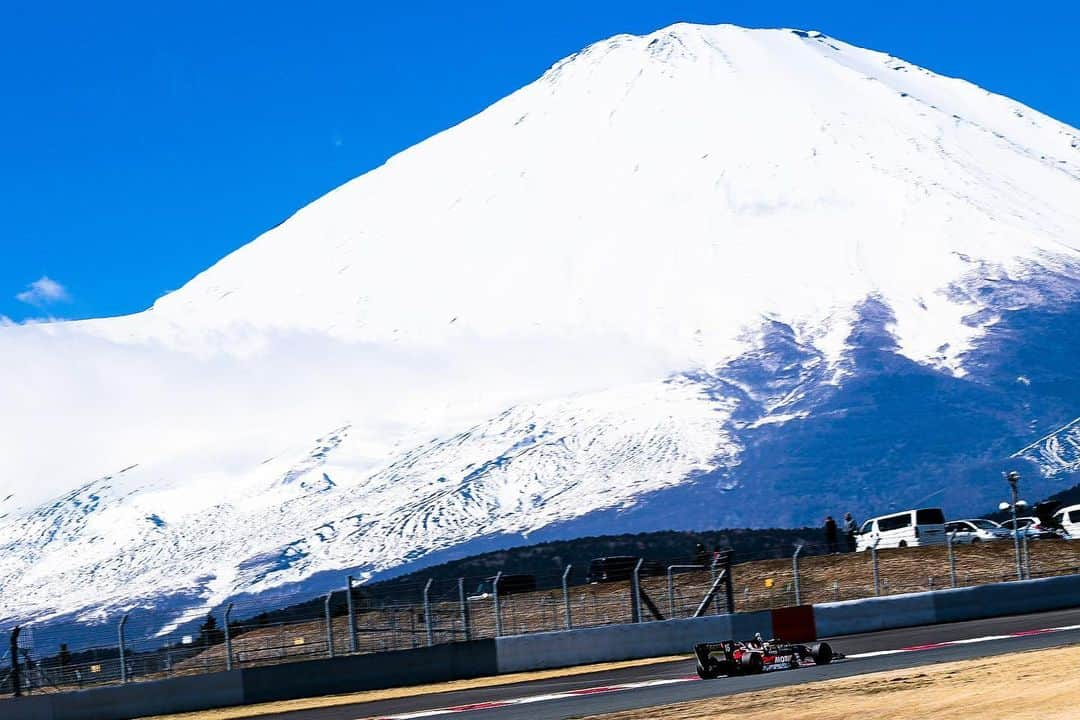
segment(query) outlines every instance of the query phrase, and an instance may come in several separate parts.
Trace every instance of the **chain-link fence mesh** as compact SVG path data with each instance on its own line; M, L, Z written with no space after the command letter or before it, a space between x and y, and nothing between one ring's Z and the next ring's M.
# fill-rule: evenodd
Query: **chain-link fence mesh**
M490 577L438 579L415 585L396 584L390 592L358 585L352 589L352 625L344 580L341 589L320 597L298 595L238 600L228 606L188 610L180 618L152 610L130 610L125 623L32 623L21 629L18 645L20 684L25 692L51 692L122 682L132 682L348 654L382 652L479 638L625 623L726 612L727 584L716 582L721 569L699 554L692 558L676 558L643 566L636 600L633 579L588 583L583 568L570 568L563 590L564 570L528 576L535 588L508 581L500 593ZM731 604L737 612L1016 580L1018 575L1013 543L1009 540L976 544L889 549L872 552L829 554L824 546L804 545L797 559L791 555L740 559L730 568ZM1042 540L1030 542L1022 556L1020 576L1033 578L1080 573L1080 542ZM0 693L12 692L11 648L0 648ZM720 590L710 602L704 602L714 585ZM0 629L6 639L13 628L9 625Z

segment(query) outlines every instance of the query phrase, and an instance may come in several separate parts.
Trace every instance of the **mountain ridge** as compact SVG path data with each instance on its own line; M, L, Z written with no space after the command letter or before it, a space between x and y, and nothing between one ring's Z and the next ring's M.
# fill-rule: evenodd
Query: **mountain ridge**
M1075 417L1080 388L1069 359L1080 344L1066 329L1080 317L1080 154L1076 130L981 88L812 32L679 25L644 36L615 36L556 64L537 81L324 196L135 316L1 329L0 390L6 407L16 499L0 503L0 598L0 617L96 616L149 602L178 614L237 595L321 586L347 569L366 580L388 577L470 548L612 530L807 523L839 503L861 513L929 497L959 510L992 497L978 479L1030 441ZM1070 474L1036 458L1019 461L1040 493ZM919 473L898 481L906 462Z

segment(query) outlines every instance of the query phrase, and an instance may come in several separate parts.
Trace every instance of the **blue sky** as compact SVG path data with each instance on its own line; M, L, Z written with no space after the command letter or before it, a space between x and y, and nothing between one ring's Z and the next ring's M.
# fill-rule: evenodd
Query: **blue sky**
M380 164L389 156L477 112L541 74L554 60L617 32L645 33L678 21L816 29L858 45L884 50L944 74L961 76L1019 100L1075 126L1080 125L1080 82L1076 52L1080 3L931 3L697 2L678 0L409 2L115 3L31 3L6 0L0 33L0 315L16 320L47 316L76 318L133 313L339 184Z

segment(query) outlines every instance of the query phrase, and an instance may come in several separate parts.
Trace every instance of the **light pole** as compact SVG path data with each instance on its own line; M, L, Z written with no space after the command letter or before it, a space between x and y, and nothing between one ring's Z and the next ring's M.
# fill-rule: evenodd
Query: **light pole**
M1011 503L1002 502L999 506L1000 510L1010 510L1011 514L1016 564L1017 579L1023 579L1020 545L1019 530L1017 526L1017 506L1026 507L1027 503L1022 500L1018 500L1018 484L1020 477L1017 471L1012 471L1007 473L1003 473L1004 479L1009 483L1011 494Z

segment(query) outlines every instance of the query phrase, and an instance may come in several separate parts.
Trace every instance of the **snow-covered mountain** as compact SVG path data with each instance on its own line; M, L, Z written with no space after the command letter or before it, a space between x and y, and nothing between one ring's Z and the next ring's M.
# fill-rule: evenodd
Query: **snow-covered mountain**
M319 585L351 569L367 579L518 541L615 530L816 522L824 512L872 512L923 502L969 513L997 504L997 474L1011 454L1077 416L1080 302L1080 132L1005 97L815 32L676 25L644 37L623 35L589 46L500 102L328 194L135 316L0 328L0 397L5 475L0 493L0 616L96 615L157 600L178 609L246 593ZM1031 492L1059 489L1076 466L1054 468L1024 448Z
M1037 464L1043 473L1050 476L1073 472L1080 472L1080 416L1070 422L1014 453L1013 457L1027 459Z

